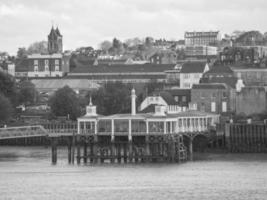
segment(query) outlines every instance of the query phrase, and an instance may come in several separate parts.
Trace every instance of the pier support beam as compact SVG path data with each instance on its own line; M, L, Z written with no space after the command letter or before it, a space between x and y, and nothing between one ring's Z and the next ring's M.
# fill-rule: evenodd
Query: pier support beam
M71 155L72 157L72 144L71 137L69 137L67 138L68 152L68 163L71 164L72 159Z
M98 163L98 154L97 156L98 152L98 137L99 136L95 135L94 136L93 151L94 163Z
M84 143L84 149L83 156L84 162L86 165L87 161L87 139L85 136Z
M191 136L189 139L189 160L192 161L193 161L193 139Z
M150 160L150 147L149 140L149 136L146 136L145 141L145 149L146 153L145 154L146 158L146 162L149 162Z
M80 164L81 156L81 151L80 146L81 148L80 140L80 136L79 135L76 137L77 141L77 145L76 143L77 149L77 164L79 165Z
M51 137L51 142L52 156L52 163L54 166L57 162L57 139L58 138L54 137L52 139Z
M74 164L75 160L75 136L73 132L72 140L72 144L71 147L72 145L71 152L71 163Z

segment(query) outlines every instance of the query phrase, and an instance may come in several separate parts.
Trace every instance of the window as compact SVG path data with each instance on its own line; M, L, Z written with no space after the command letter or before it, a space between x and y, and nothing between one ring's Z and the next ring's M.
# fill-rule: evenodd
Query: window
M49 71L49 65L48 67L46 64L45 69L46 72Z
M45 65L49 65L49 61L47 60L45 60Z
M182 102L186 102L187 100L186 96L182 96Z
M179 102L179 96L175 96L174 98L176 102Z
M222 102L222 112L227 112L227 102Z
M224 91L222 95L225 99L227 97L227 93L225 92Z
M55 66L55 71L59 71L59 66Z
M190 74L184 74L184 79L186 79L190 78Z
M38 60L34 60L34 65L38 65Z
M216 92L212 93L212 98L216 98L216 93L214 93Z
M55 60L55 65L59 65L59 60Z
M216 112L216 103L215 102L211 102L211 112Z
M185 83L183 84L184 88L190 88L190 83Z
M38 66L34 66L34 72L38 72Z

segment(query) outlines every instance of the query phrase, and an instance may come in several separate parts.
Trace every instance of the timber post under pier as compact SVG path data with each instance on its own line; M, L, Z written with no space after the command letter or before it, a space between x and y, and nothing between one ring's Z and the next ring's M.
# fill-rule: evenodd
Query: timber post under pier
M109 136L100 136L96 135L92 136L84 136L76 135L68 138L67 148L68 150L68 164L73 164L76 157L78 166L82 161L86 165L88 160L92 163L96 164L97 163L141 163L145 161L148 162L164 162L177 163L187 160L187 150L183 142L183 136L179 134L175 135L166 135L144 136L134 136L130 138L123 136L116 136L113 138ZM52 159L52 164L57 164L57 137L51 137ZM83 151L80 150L83 143Z

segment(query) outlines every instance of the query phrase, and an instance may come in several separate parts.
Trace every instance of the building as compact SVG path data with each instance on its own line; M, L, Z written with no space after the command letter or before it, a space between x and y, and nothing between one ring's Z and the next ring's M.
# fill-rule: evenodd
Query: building
M186 57L191 57L200 58L207 57L205 58L212 57L210 56L216 57L218 53L218 48L213 46L201 45L193 45L191 46L185 46L185 53Z
M180 88L185 89L191 89L194 84L198 84L204 73L209 70L209 67L207 63L205 62L187 62L183 64L182 65L180 73Z
M40 55L42 54L32 54L27 57L28 65L28 77L62 77L64 73L64 71L62 59L62 54Z
M59 89L62 88L67 85L68 86L72 89L78 94L85 92L86 92L99 89L100 87L100 85L98 84L85 79L51 79L47 78L49 79L34 79L30 81L35 85L36 90L43 93L47 93L54 92Z
M48 37L48 50L49 54L35 54L29 55L25 58L17 60L15 66L15 75L17 78L26 77L34 78L45 77L62 77L69 72L69 65L71 54L62 54L62 36L57 27L55 30L53 26Z
M267 81L267 68L264 68L254 67L250 64L236 64L234 65L230 65L230 66L234 73L234 76L237 78L241 78L246 86L262 86L266 85Z
M140 105L139 110L140 112L145 113L150 112L154 112L156 106L159 105L163 106L165 110L166 113L178 113L184 111L188 109L188 107L182 105L185 105L181 103L182 100L184 101L188 100L186 99L187 97L186 96L182 99L179 102L179 97L177 94L175 97L168 91L157 91L159 92L154 92L154 93L148 96L144 99Z
M203 83L201 84L197 84L193 85L191 92L191 104L193 104L197 109L198 110L204 112L208 112L220 114L226 113L232 111L232 107L230 101L230 97L228 88L226 84L220 83Z
M58 26L55 30L53 26L52 26L51 30L48 36L48 53L51 54L55 54L62 53L63 51L63 43L62 39L63 37L60 32L58 28Z
M224 83L230 87L234 89L236 88L237 79L235 76L233 71L229 66L225 65L214 65L214 66L210 68L210 70L204 73L202 79L201 77L200 83Z
M131 141L133 136L143 136L151 134L169 134L205 132L209 131L209 128L219 122L219 115L215 114L196 111L186 111L173 114L166 113L164 106L158 105L154 108L156 109L152 112L146 113L136 113L135 101L136 99L135 90L133 89L131 93L131 113L127 114L117 114L106 116L104 116L97 114L97 108L93 105L91 101L86 108L86 114L78 119L78 134L83 135L111 135L111 141L114 141L115 136L125 136Z
M171 81L175 81L173 77L177 77L177 73L180 73L176 70L176 65L174 64L163 65L153 64L137 64L133 65L100 65L96 66L92 65L78 65L68 74L67 78L75 79L73 78L88 79L94 81L98 83L112 82L119 81L125 83L145 83L153 81L160 82L168 82L166 74L173 74Z
M161 51L163 52L158 52L154 54L149 58L150 62L150 63L155 64L176 64L177 62L177 57L175 52L169 51Z
M195 32L196 31L192 32L185 32L184 37L185 41L185 45L187 46L202 45L217 45L221 38L219 31L200 32Z

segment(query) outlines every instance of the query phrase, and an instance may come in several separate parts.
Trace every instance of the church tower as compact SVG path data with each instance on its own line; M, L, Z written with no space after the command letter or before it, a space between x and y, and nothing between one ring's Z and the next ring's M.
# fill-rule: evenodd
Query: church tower
M63 37L60 32L58 28L58 26L55 30L53 26L52 27L50 33L48 36L48 53L51 54L58 53L62 53L63 51L62 37Z

